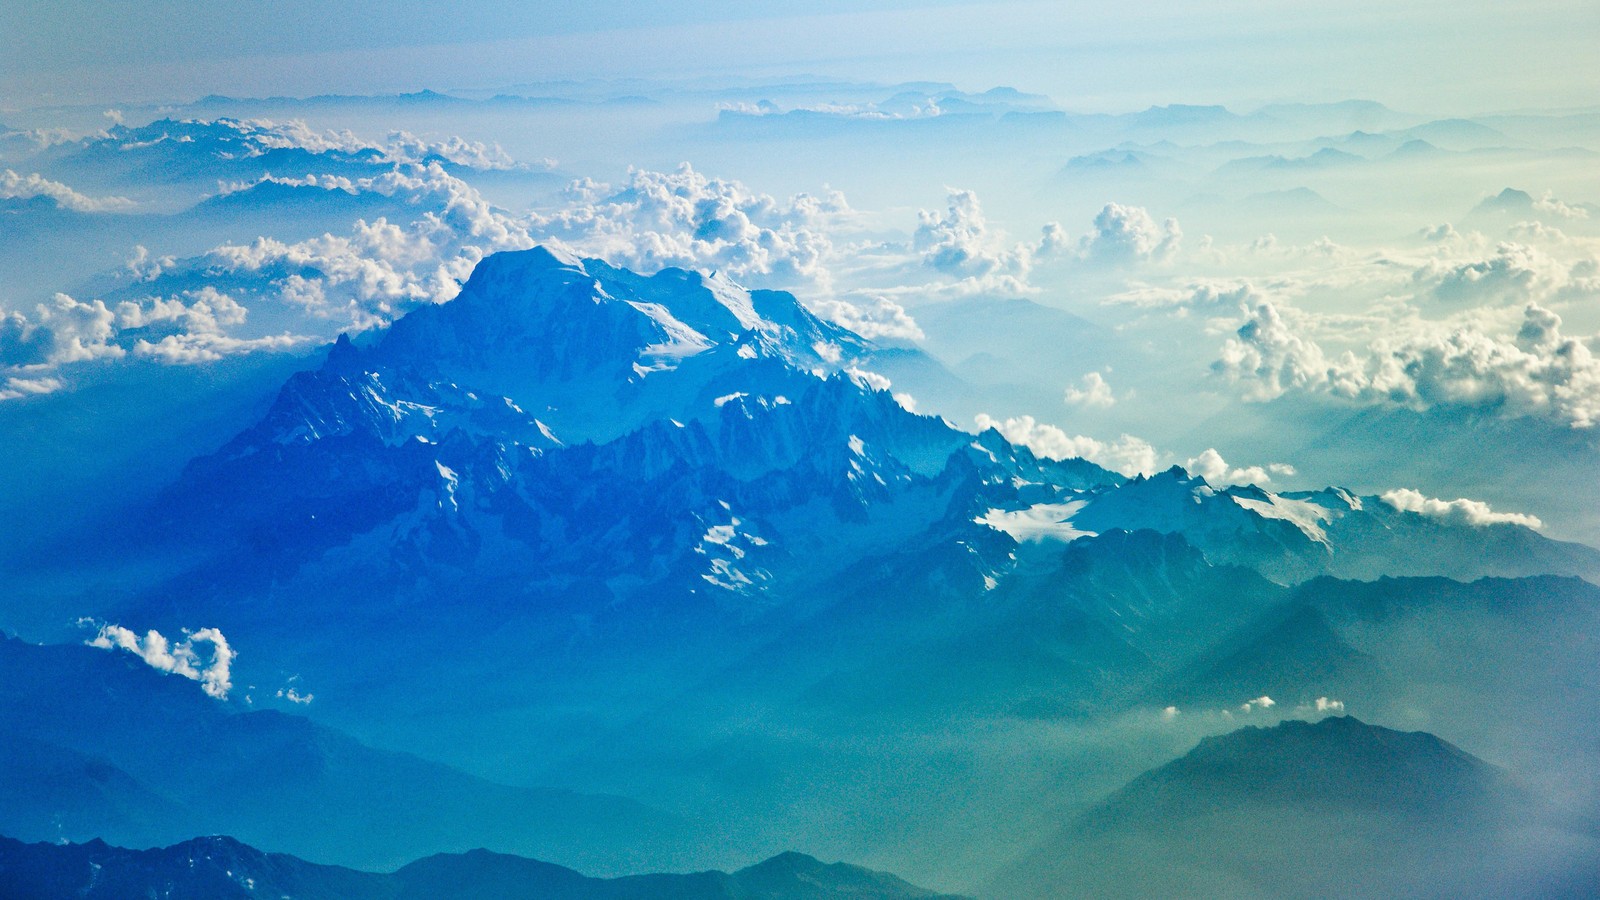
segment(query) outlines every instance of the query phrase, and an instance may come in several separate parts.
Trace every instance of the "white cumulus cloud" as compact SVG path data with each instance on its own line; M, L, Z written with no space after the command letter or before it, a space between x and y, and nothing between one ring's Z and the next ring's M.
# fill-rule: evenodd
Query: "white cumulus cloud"
M989 226L976 193L970 190L950 189L948 197L948 206L944 213L923 210L919 214L919 224L913 236L913 246L924 264L953 277L993 284L1004 291L1021 292L1031 264L1031 251L1026 245L1008 246L1002 234Z
M1270 484L1272 474L1291 475L1295 473L1294 467L1279 463L1272 463L1265 467L1259 465L1243 467L1230 466L1217 450L1209 448L1196 457L1187 460L1183 467L1190 473L1204 478L1206 482L1214 486L1256 485L1260 486Z
M1259 710L1269 709L1275 706L1276 702L1269 696L1264 695L1257 698L1245 702L1238 708L1242 711L1247 713Z
M531 217L531 227L542 241L559 241L582 255L599 257L646 274L668 267L717 270L738 279L762 276L790 282L829 283L826 261L834 249L828 227L852 214L843 194L829 189L820 194L803 193L783 200L750 189L736 181L707 177L686 163L673 172L633 170L620 190L585 179L569 187L567 206Z
M1145 208L1112 202L1106 204L1093 220L1091 231L1080 240L1080 250L1086 258L1110 263L1159 262L1170 259L1180 245L1182 232L1177 220L1171 217L1158 224Z
M80 212L109 212L131 210L135 205L133 201L123 197L92 197L79 193L63 183L46 179L36 173L23 176L9 169L0 172L0 199L13 199L28 200L42 197L53 201L60 207Z
M141 636L131 630L115 624L100 624L96 636L85 643L91 646L104 649L120 649L132 653L154 668L199 682L206 694L219 699L225 699L232 687L230 669L236 654L222 633L214 627L183 631L183 639L174 643L153 628Z
M1449 501L1428 497L1415 489L1402 488L1387 491L1379 496L1382 501L1398 511L1412 513L1453 525L1482 526L1500 524L1513 524L1535 529L1543 528L1541 520L1534 516L1516 513L1495 513L1487 503L1463 498Z
M925 335L914 319L902 306L886 297L871 296L855 301L838 298L814 298L806 301L806 305L815 313L868 339L896 339L914 341L923 339Z
M1249 399L1271 399L1293 391L1319 393L1365 403L1388 403L1423 410L1443 406L1493 411L1509 417L1540 417L1578 428L1590 428L1600 421L1600 361L1588 340L1563 335L1559 315L1534 303L1526 306L1519 331L1510 339L1487 333L1481 325L1463 324L1448 329L1427 323L1413 327L1413 334L1373 341L1363 357L1349 351L1331 359L1317 343L1300 335L1272 303L1263 301L1224 346L1212 371L1243 386Z
M1063 398L1068 405L1097 408L1110 408L1115 404L1116 399L1109 384L1099 372L1089 372L1083 376L1078 385L1067 387Z
M1026 415L999 420L981 413L974 419L979 430L995 429L1010 442L1026 447L1038 457L1053 459L1082 458L1115 472L1128 476L1153 474L1159 470L1159 454L1152 445L1142 439L1125 434L1113 441L1105 441L1081 435L1069 435L1057 426L1037 422L1033 417Z

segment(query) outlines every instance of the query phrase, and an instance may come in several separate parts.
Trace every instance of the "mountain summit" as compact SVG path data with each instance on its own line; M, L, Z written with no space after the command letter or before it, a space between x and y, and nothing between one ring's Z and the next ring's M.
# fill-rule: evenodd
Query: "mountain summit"
M1595 877L1592 864L1581 877L1573 868L1574 848L1554 839L1553 816L1504 771L1426 732L1400 732L1339 715L1314 722L1287 720L1269 728L1249 727L1206 739L1185 756L1142 775L1066 827L992 884L996 897L1134 897L1185 894L1246 897L1387 896L1578 896L1586 890L1577 879Z

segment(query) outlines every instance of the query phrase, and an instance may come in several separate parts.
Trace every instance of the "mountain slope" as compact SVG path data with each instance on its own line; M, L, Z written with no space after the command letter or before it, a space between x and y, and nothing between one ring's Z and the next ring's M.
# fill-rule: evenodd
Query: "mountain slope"
M1314 722L1286 721L1272 728L1248 728L1205 740L1183 758L1146 773L1067 826L994 882L995 895L1020 898L1068 896L1117 897L1188 894L1246 897L1387 896L1510 896L1571 894L1600 875L1592 860L1593 838L1551 826L1552 818L1502 771L1427 733L1402 733L1342 716Z
M377 750L303 718L209 698L193 681L159 672L125 653L83 646L37 646L8 637L0 641L0 732L6 735L0 831L32 840L107 838L137 844L168 842L186 833L225 831L317 859L380 866L441 849L486 845L544 855L609 871L668 860L685 827L671 817L621 798L496 785L409 755Z

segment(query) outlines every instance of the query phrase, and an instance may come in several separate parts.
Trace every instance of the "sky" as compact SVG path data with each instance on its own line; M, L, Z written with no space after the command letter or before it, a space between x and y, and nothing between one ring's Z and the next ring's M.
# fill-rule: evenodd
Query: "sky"
M1370 97L1398 106L1461 114L1534 106L1594 106L1600 7L1580 0L1519 4L1427 0L1402 5L1365 1L1322 5L1244 0L1200 5L1169 0L1143 3L812 3L798 16L793 5L773 2L673 4L630 2L591 6L474 1L452 4L447 16L416 0L379 5L351 0L236 0L226 3L179 0L135 4L71 1L7 3L0 11L0 106L13 108L50 104L185 100L208 93L253 96L484 88L546 80L788 75L802 70L829 77L950 81L967 86L1003 84L1050 94L1075 108L1114 111L1172 102L1260 103Z

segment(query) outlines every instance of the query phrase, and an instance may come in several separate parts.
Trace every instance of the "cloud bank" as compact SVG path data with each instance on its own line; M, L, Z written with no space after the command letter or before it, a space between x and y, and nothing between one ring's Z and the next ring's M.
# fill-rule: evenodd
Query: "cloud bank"
M981 413L974 419L979 430L995 429L1010 442L1024 446L1039 457L1053 459L1081 458L1126 476L1151 475L1160 470L1159 455L1153 446L1139 438L1125 434L1109 442L1081 435L1071 436L1057 426L1037 422L1032 416L1027 415L999 420Z
M135 202L126 198L113 196L96 198L79 193L63 183L47 179L36 173L23 176L10 169L0 170L0 199L21 200L43 198L53 201L59 207L79 212L92 213L129 211L135 207Z
M1401 488L1384 492L1380 497L1383 502L1398 511L1412 513L1450 525L1461 525L1477 527L1501 524L1518 525L1534 529L1543 528L1541 520L1535 516L1515 513L1495 513L1487 503L1463 498L1449 501L1427 497L1417 490Z
M1363 356L1350 351L1331 359L1316 342L1300 336L1272 302L1262 301L1225 345L1211 369L1217 374L1244 387L1248 398L1265 401L1292 392L1322 394L1363 403L1387 403L1420 410L1449 407L1492 411L1510 417L1542 418L1576 428L1592 428L1600 418L1600 362L1588 341L1563 335L1559 315L1534 303L1526 306L1518 333L1509 339L1486 333L1479 325L1460 325L1446 331L1434 326L1397 340L1381 339L1370 344Z

